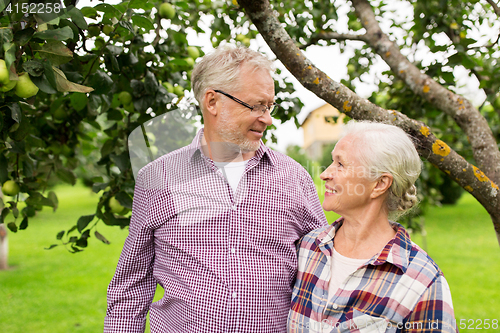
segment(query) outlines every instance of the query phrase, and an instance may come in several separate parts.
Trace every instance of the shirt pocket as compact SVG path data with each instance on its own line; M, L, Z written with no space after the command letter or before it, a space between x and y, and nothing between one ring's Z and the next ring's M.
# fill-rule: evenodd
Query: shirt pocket
M386 318L380 317L372 316L354 309L352 322L354 323L357 328L357 332L364 333L385 333L387 330L389 322Z

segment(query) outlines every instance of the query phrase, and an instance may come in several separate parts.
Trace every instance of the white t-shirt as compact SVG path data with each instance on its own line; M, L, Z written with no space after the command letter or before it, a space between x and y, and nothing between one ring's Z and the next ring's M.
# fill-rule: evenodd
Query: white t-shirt
M344 256L339 253L333 248L332 262L331 267L331 277L329 282L328 293L328 301L332 298L338 289L348 276L369 260L370 259L357 259L349 258Z
M236 192L237 187L240 180L244 172L248 160L240 162L214 162L215 166L217 166L222 172L229 183L234 192Z

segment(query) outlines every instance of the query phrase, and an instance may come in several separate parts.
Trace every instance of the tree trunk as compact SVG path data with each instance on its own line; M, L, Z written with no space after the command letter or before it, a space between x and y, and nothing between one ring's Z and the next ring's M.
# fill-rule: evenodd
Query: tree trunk
M7 229L4 223L1 223L0 226L0 270L6 270L8 267L8 234Z

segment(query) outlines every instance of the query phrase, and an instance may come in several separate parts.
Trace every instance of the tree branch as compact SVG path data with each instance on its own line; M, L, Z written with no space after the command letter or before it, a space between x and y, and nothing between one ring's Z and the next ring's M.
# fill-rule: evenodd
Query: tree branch
M490 214L500 243L500 192L497 184L489 179L482 171L469 163L445 143L435 137L424 123L409 118L405 115L393 110L386 110L360 97L340 83L333 80L315 66L303 54L281 24L270 6L268 0L238 0L240 4L264 38L271 49L287 68L298 80L305 87L327 102L334 106L340 111L355 119L369 120L396 125L414 137L417 141L417 147L419 154L447 174L476 198L486 209Z
M496 14L496 15L500 17L500 10L499 6L495 3L494 2L493 0L486 0L492 7L494 10Z
M472 146L474 157L479 166L495 183L500 184L500 153L494 136L486 120L472 104L469 100L445 88L427 75L423 73L401 53L398 46L389 39L387 35L383 33L376 19L370 3L366 0L351 0L357 14L367 32L368 42L372 48L390 67L393 72L408 85L413 92L452 117L468 137Z
M323 40L329 41L334 40L341 41L350 40L368 42L366 35L344 34L342 34L334 32L326 32L322 31L324 32L320 32L313 34L313 35L308 43L304 45L300 46L300 49L305 49L309 46L311 45L315 45L318 41Z

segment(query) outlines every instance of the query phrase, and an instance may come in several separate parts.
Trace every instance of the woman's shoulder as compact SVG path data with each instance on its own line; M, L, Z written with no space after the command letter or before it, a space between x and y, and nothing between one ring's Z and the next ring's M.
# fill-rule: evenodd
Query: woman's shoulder
M443 274L436 262L431 258L431 256L418 245L412 241L411 244L411 249L409 255L409 260L407 273L412 274L412 275L417 274L421 276L424 275L429 282L433 281L438 277Z

